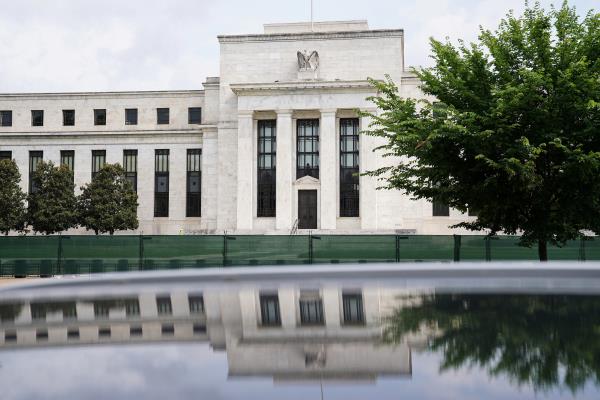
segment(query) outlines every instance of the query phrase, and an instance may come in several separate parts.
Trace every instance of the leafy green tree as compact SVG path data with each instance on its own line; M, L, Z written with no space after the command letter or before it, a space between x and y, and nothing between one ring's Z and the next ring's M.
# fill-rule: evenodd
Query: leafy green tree
M33 174L33 188L28 198L28 221L34 231L46 234L51 234L63 231L77 226L76 198L74 192L75 187L71 170L65 165L56 166L51 162L40 162L37 166L36 170Z
M24 230L26 222L26 211L25 202L27 195L21 190L20 183L21 177L17 165L14 160L0 160L0 231L6 235L12 230L19 231Z
M440 371L474 366L484 368L490 376L504 375L517 385L528 385L537 390L546 391L555 388L566 388L574 392L583 388L587 381L600 385L600 315L597 311L600 306L599 296L529 295L435 294L406 299L407 306L396 308L385 323L384 334L385 341L389 343L401 343L406 336L412 333L435 332L427 342L427 351L441 353Z
M80 218L80 224L89 230L93 230L96 234L108 232L112 235L117 230L129 230L138 228L137 209L138 205L137 194L130 183L126 178L123 168L118 164L107 164L95 175L91 183L81 187L82 192L78 199L78 210Z
M477 221L460 223L454 227L522 235L520 244L529 247L537 243L540 260L547 260L547 242L558 245L580 236L583 230L600 232L600 14L591 11L583 19L565 2L560 9L543 10L538 3L528 7L520 18L509 12L496 31L482 30L477 43L456 45L431 39L433 67L414 71L422 83L421 90L440 102L401 98L393 81L371 81L380 94L371 98L381 113L364 113L372 118L373 124L364 133L383 138L386 143L377 149L388 155L403 157L404 161L367 173L383 180L383 187L402 190L414 198L440 201L463 212L469 209L477 213Z

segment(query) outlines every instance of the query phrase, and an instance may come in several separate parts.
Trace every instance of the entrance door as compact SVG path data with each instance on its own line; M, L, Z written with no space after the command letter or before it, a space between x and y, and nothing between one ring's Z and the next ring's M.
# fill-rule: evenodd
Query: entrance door
M317 190L298 190L298 229L317 229Z

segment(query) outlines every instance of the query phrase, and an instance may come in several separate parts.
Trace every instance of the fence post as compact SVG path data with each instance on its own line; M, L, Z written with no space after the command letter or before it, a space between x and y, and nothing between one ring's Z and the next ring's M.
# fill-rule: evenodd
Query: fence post
M59 234L58 241L57 261L57 273L58 275L62 274L61 270L62 256L62 234Z
M580 239L579 257L579 261L584 261L585 263L586 259L585 242L588 239L584 236L583 235Z
M400 262L400 239L398 235L395 235L395 258L396 262Z
M459 262L460 260L461 240L462 239L461 235L459 235L455 234L454 236L453 234L454 240L454 251L453 258L454 262Z
M488 236L485 236L484 241L485 239L485 258L487 262L490 262L491 260L491 238L488 234Z
M139 238L139 254L138 267L138 271L140 271L143 269L142 266L144 253L143 242L143 235L140 231Z

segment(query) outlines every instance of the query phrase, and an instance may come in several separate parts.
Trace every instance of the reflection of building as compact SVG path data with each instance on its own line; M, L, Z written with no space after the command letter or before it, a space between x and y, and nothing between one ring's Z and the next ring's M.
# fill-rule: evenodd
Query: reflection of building
M395 298L399 291L372 287L341 288L336 286L313 287L307 290L284 286L259 289L249 286L224 290L209 288L201 291L177 289L171 292L142 292L130 295L108 296L99 295L65 298L46 297L39 299L13 299L0 301L0 349L47 346L165 341L208 341L214 350L226 350L230 376L271 376L276 380L333 379L360 379L371 380L381 375L405 375L411 373L410 350L406 344L392 346L382 343L382 316L399 301Z

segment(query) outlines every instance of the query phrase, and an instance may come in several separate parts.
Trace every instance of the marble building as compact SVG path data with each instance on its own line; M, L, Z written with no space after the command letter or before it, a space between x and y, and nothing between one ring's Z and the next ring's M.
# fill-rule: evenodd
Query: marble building
M402 95L422 98L416 77L406 70L404 56L404 32L400 29L369 29L366 21L308 23L266 24L261 34L219 36L220 52L220 76L207 78L201 90L134 92L0 94L0 158L14 158L21 172L23 190L30 190L30 177L40 159L67 164L73 169L77 191L105 163L122 163L138 194L140 229L144 234L256 233L287 234L291 232L354 233L394 233L439 234L462 233L447 227L470 217L443 205L413 200L399 192L377 190L377 180L357 174L395 161L371 151L379 144L376 138L358 134L371 121L358 115L357 110L376 111L366 97L377 94L367 81L368 77L379 79L387 74L396 82Z

